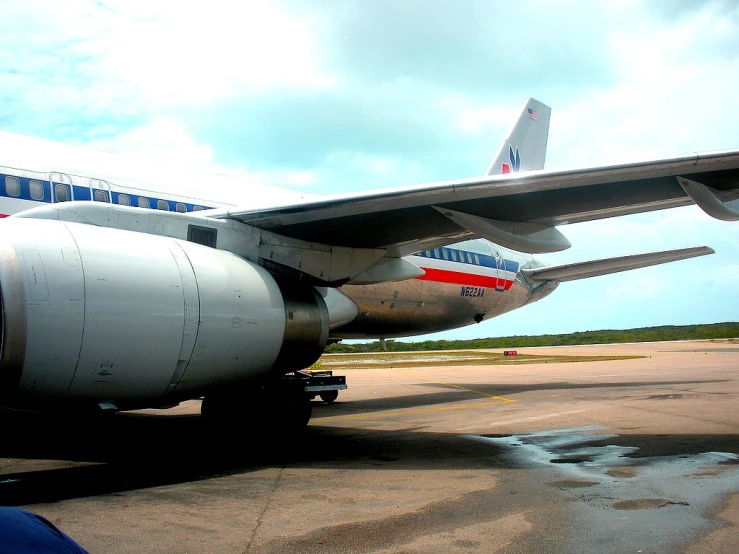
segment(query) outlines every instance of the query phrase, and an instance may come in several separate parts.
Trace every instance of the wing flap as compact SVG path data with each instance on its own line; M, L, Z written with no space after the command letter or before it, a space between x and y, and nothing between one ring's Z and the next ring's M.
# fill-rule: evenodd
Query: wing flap
M554 227L533 223L526 223L498 221L462 213L447 209L442 209L435 206L438 211L462 227L501 246L528 253L548 253L560 251L570 248L571 244L564 235Z
M710 216L723 221L739 221L739 211L727 203L720 200L715 190L700 183L683 177L677 177L678 181L683 189L700 208Z
M562 282L582 279L641 268L715 253L713 249L705 246L691 248L671 250L593 260L534 269L521 269L527 280L532 281L551 281Z

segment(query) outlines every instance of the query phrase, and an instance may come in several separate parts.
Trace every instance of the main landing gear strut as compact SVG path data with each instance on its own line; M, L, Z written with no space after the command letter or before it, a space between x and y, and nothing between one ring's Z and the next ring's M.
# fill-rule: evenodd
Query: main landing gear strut
M241 421L251 427L273 431L286 432L299 432L307 426L312 414L311 402L305 391L307 376L298 373L272 379L267 382L249 387L238 387L234 390L225 390L207 395L203 400L201 408L201 416L206 423L217 423Z

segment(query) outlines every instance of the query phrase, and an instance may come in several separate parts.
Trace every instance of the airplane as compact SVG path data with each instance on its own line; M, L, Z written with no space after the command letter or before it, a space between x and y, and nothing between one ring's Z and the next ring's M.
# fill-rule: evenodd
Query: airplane
M318 196L253 184L236 177L166 166L0 132L0 297L2 304L0 356L0 406L37 410L90 410L106 413L144 408L166 408L201 397L203 420L218 422L260 415L260 421L291 430L306 426L312 411L298 371L317 361L329 342L349 338L381 338L416 335L477 323L546 297L562 282L710 254L710 247L696 247L545 267L533 254L565 250L571 244L556 226L694 204L711 216L724 221L739 221L739 150L697 154L655 161L586 169L551 171L543 170L551 109L530 97L485 176L358 193ZM246 201L235 201L222 191L239 191Z

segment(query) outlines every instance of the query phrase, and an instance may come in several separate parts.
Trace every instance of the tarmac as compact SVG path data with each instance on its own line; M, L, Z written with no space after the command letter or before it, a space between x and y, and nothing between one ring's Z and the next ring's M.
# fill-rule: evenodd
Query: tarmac
M119 414L99 422L7 413L2 418L3 438L0 444L0 504L19 506L47 518L92 553L174 552L181 553L403 553L738 552L739 538L739 341L697 341L518 350L534 354L639 355L639 359L516 365L353 369L346 372L348 387L333 405L314 402L313 419L301 437L259 436L260 421L233 425L216 432L200 423L198 402L188 402L169 410Z

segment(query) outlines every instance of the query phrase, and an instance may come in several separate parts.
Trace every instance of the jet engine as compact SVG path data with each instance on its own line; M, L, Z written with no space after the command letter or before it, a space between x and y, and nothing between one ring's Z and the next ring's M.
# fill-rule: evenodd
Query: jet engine
M326 345L330 322L325 300L314 288L294 281L278 281L262 267L228 252L172 238L60 221L10 218L3 221L0 237L0 297L2 301L0 356L0 395L5 405L48 406L58 403L91 403L123 409L162 406L245 383L250 383L304 368L316 360Z

